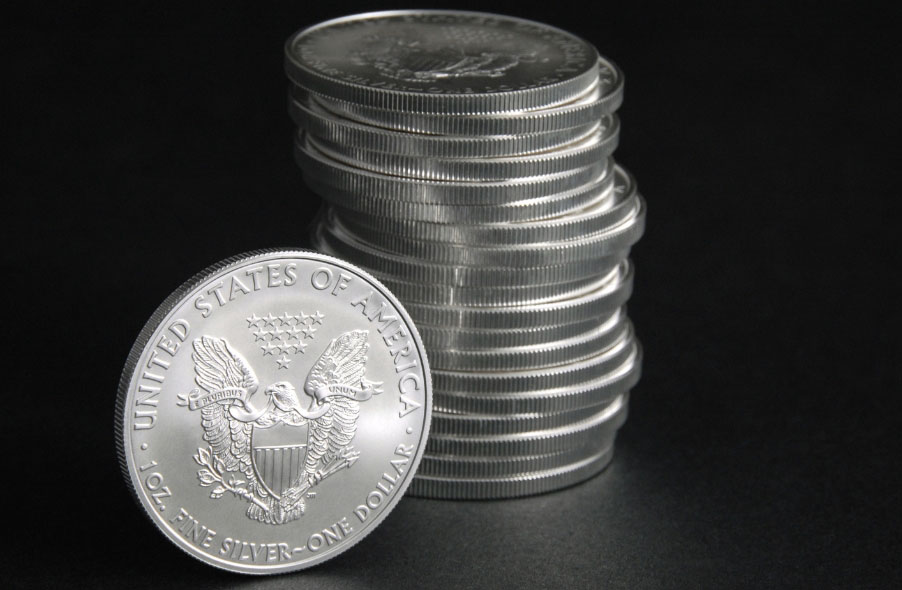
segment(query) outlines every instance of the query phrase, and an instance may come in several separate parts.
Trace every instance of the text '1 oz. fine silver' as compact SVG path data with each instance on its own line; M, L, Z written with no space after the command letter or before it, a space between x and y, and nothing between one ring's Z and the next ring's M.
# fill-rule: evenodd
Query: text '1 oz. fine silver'
M177 546L204 562L228 570L259 575L307 568L343 552L374 529L403 496L424 453L432 407L430 371L418 332L400 303L374 277L343 261L308 251L260 251L228 259L199 273L170 296L152 316L133 347L121 379L115 419L119 457L126 481L152 522Z
M356 263L377 277L403 301L424 337L435 383L434 431L426 446L423 465L410 488L412 494L441 498L502 498L545 492L577 483L601 471L611 461L616 433L627 417L630 391L640 377L642 352L624 307L632 292L634 269L628 254L645 230L646 205L633 176L612 158L622 132L617 110L623 99L624 77L620 69L585 40L548 25L500 15L455 11L418 10L368 13L340 18L305 28L288 39L285 48L289 114L298 127L293 153L308 186L325 200L326 210L311 234L314 248Z

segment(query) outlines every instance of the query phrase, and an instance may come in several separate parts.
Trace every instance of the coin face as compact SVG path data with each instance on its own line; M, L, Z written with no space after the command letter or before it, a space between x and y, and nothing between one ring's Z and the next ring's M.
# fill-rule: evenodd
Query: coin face
M494 112L525 108L543 108L573 100L599 82L598 54L592 45L570 34L550 26L515 18L488 14L453 11L392 11L365 14L332 20L301 31L291 38L286 45L286 70L295 83L329 97L388 108L409 93L422 96L407 105L415 110L429 108L440 103L453 110L456 102L475 112Z
M120 460L127 483L154 524L179 547L206 563L233 571L262 574L300 569L319 563L347 549L376 527L403 495L422 456L429 427L432 401L430 374L422 343L410 318L395 298L370 275L337 259L306 251L271 251L238 256L211 267L182 286L157 310L135 343L122 376L116 410L116 433Z

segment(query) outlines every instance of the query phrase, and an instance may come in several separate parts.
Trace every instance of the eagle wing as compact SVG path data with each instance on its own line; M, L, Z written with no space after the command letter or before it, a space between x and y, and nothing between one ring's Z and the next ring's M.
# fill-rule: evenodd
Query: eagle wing
M367 340L368 330L354 330L345 333L333 340L327 347L313 366L308 374L304 389L311 391L321 385L359 385L365 374L368 346Z
M223 461L227 472L241 471L247 478L248 488L262 494L262 489L258 489L251 460L251 436L253 425L232 418L228 411L230 403L217 402L209 404L201 409L204 432L203 439L209 443L215 455ZM195 381L201 387L210 393L232 388L246 389L251 394L258 388L258 382L247 362L222 339L208 336L202 336L193 342L194 352L192 356L195 367Z
M232 349L224 339L207 336L203 336L193 341L194 352L192 356L195 363L196 383L209 392L219 391L230 388L243 388L252 393L258 386L258 381L246 361L236 352Z
M305 391L312 391L321 385L359 385L364 377L366 366L368 346L367 340L368 330L354 330L343 334L332 341L314 365L309 374L305 386ZM335 455L350 443L356 433L357 420L359 413L359 402L349 398L338 396L329 398L330 409L322 416L309 423L308 446L305 462L307 473L311 475L315 472L321 460L326 454Z

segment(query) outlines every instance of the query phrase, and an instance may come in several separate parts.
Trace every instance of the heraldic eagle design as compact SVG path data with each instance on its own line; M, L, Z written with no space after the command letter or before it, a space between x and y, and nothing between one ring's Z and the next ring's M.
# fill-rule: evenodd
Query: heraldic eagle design
M315 495L310 489L345 467L351 467L361 454L350 445L356 433L360 403L381 392L381 384L365 379L368 346L366 330L354 330L342 334L331 341L308 373L302 390L309 399L306 409L292 383L279 381L265 388L262 395L252 399L258 388L258 381L246 360L222 338L203 336L193 341L195 380L200 389L179 396L179 405L200 411L204 440L210 446L199 449L193 459L202 467L197 473L201 486L212 487L211 498L220 498L227 492L251 502L246 512L249 518L268 524L283 524L302 517L308 499ZM283 444L296 427L307 425L306 444L257 445L257 439L271 432L280 431L271 440Z
M522 63L531 63L538 60L536 52L491 51L493 40L480 42L471 38L473 31L455 27L445 33L444 43L428 39L415 40L398 37L381 37L369 38L365 49L355 52L351 57L355 64L375 67L382 75L411 82L432 82L446 79L469 78L496 78L504 76L506 72Z

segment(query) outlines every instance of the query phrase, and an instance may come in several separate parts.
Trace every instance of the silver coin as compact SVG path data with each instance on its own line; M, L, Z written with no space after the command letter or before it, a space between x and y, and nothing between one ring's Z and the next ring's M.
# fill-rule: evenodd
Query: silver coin
M619 123L615 116L607 126L599 126L594 133L558 148L524 155L498 157L456 158L401 154L379 150L357 144L343 144L321 139L305 130L300 132L306 139L307 144L321 154L338 162L375 173L421 180L467 182L511 182L521 179L555 175L587 167L608 157L617 146L619 138Z
M434 134L466 137L471 136L512 135L553 132L578 127L597 120L604 115L615 112L623 101L623 76L616 64L605 58L600 58L598 66L598 81L582 95L567 103L553 107L507 113L501 113L462 115L450 113L421 113L374 107L331 98L294 86L292 95L302 102L316 102L332 113L372 126L414 133Z
M465 457L454 455L424 455L417 472L417 477L435 477L459 479L505 478L540 471L554 469L586 459L611 446L615 436L610 434L588 442L584 445L553 453L525 456L485 457Z
M554 367L517 371L486 371L476 372L452 371L433 369L432 375L435 391L448 394L484 396L541 392L567 387L576 387L581 384L608 376L613 371L618 370L637 354L637 347L631 326L628 322L621 333L619 340L612 346L593 357Z
M377 275L408 282L419 281L447 286L492 288L497 287L514 287L526 284L546 284L576 281L589 277L611 276L622 264L621 260L627 252L603 258L582 260L570 264L539 267L499 267L442 265L375 248L337 230L327 231L323 224L316 224L310 239L317 250L345 258ZM437 323L420 319L426 323ZM437 325L445 325L443 320Z
M416 476L408 494L419 497L442 499L491 499L512 498L543 493L567 487L591 478L607 467L613 457L613 444L594 455L572 464L547 470L506 477L463 478L453 477Z
M348 102L404 111L432 113L476 113L517 111L547 107L568 102L583 93L598 80L597 53L592 45L570 34L547 25L510 17L473 12L420 10L375 12L330 20L298 32L287 41L285 48L285 67L287 75L294 83L318 93Z
M397 503L407 487L424 451L432 404L429 366L415 327L397 300L370 276L347 263L316 253L300 251L261 251L230 258L203 271L174 292L153 315L133 346L120 382L115 428L123 477L151 521L178 547L207 564L233 571L260 574L307 568L343 552L373 530Z
M614 124L613 115L606 116L606 120L594 120L577 127L540 133L477 136L455 136L420 134L391 130L355 122L330 112L315 102L305 102L292 98L289 102L289 113L296 124L329 149L349 155L345 150L348 146L356 146L370 151L422 157L456 158L508 157L525 155L551 150L585 139L606 123L610 126Z
M415 322L448 327L455 326L470 328L514 329L527 327L550 326L581 322L621 307L631 295L633 280L632 266L624 259L616 268L616 276L603 275L596 284L588 286L585 291L566 299L536 305L488 308L431 305L411 302L406 306Z
M631 389L639 380L641 373L641 348L637 345L631 352L618 366L609 369L599 378L582 383L550 389L544 389L515 393L479 393L469 392L461 393L437 391L434 393L435 409L445 414L476 415L485 415L564 412L609 402L618 395Z
M417 326L426 349L455 349L476 351L550 343L584 333L607 320L610 316L620 312L619 308L609 314L591 318L583 322L558 326L533 328L527 327L505 330L478 328L467 329L463 328L452 328L422 324Z
M326 201L341 212L341 216L346 219L398 218L421 222L445 224L473 225L487 223L510 223L539 220L564 215L581 209L605 197L613 189L613 179L605 174L576 189L543 197L532 197L499 204L480 206L467 206L412 202L374 197L362 197L352 192L340 190L318 181L316 177L305 174L305 183Z
M539 221L528 222L469 225L430 223L398 218L341 215L342 224L352 233L375 245L385 247L389 242L387 236L409 238L424 241L480 246L518 246L527 244L573 240L597 233L621 224L637 207L637 201L641 198L636 189L636 183L625 169L616 165L613 189L582 209Z
M452 305L486 307L504 307L545 303L564 298L575 296L597 281L596 277L589 277L563 283L552 283L520 286L516 287L460 287L403 281L375 273L373 274L400 299L407 302L416 302L437 305Z
M613 185L613 163L604 158L591 158L585 166L567 169L558 173L508 180L461 182L450 180L427 180L401 177L369 171L338 161L324 153L314 145L301 133L295 144L296 161L303 171L308 184L313 180L320 187L328 187L323 195L328 201L333 193L343 193L359 200L379 199L443 205L465 205L476 206L503 205L547 197L570 191L585 190L602 182L606 183L602 190Z
M477 351L453 349L428 349L432 368L438 370L465 371L480 371L527 370L574 362L596 355L611 346L621 334L626 321L626 315L619 310L605 322L584 333L565 339L538 345L528 345Z
M369 237L379 240L374 245L387 251L399 253L433 263L454 266L535 267L567 264L584 260L608 257L626 252L642 235L645 225L645 207L643 199L636 199L632 210L628 210L618 225L609 227L595 233L584 235L577 239L557 242L540 242L515 245L492 246L475 243L471 245L428 241L385 232L381 237L371 233ZM342 223L334 211L329 211L323 222L324 229L342 240L345 235L356 241L362 240Z
M629 393L623 393L589 417L579 422L556 428L511 434L468 436L445 434L432 434L427 442L426 451L429 455L446 454L475 457L480 456L526 456L568 450L613 433L620 428L627 418Z
M632 202L627 205L617 186L612 183L609 189L595 195L582 206L565 211L557 215L546 216L540 219L522 220L508 220L503 222L459 223L452 221L439 222L361 214L339 207L333 207L345 226L354 234L375 245L382 243L385 233L396 234L403 237L449 244L470 244L487 246L528 244L540 240L530 235L530 228L540 231L548 225L553 237L555 226L572 218L586 214L591 210L597 216L607 217L612 223L601 222L602 228L615 222L636 205ZM561 234L560 241L577 238L584 234L576 232L568 238L566 228ZM520 227L526 229L521 233L516 230ZM635 197L630 196L628 200L634 201ZM548 241L559 241L553 238Z
M593 406L587 406L560 412L550 412L519 414L497 414L493 415L483 414L473 415L445 414L437 411L433 412L430 432L432 436L448 435L458 437L508 435L516 435L565 427L578 423L595 415L610 402L603 401Z

